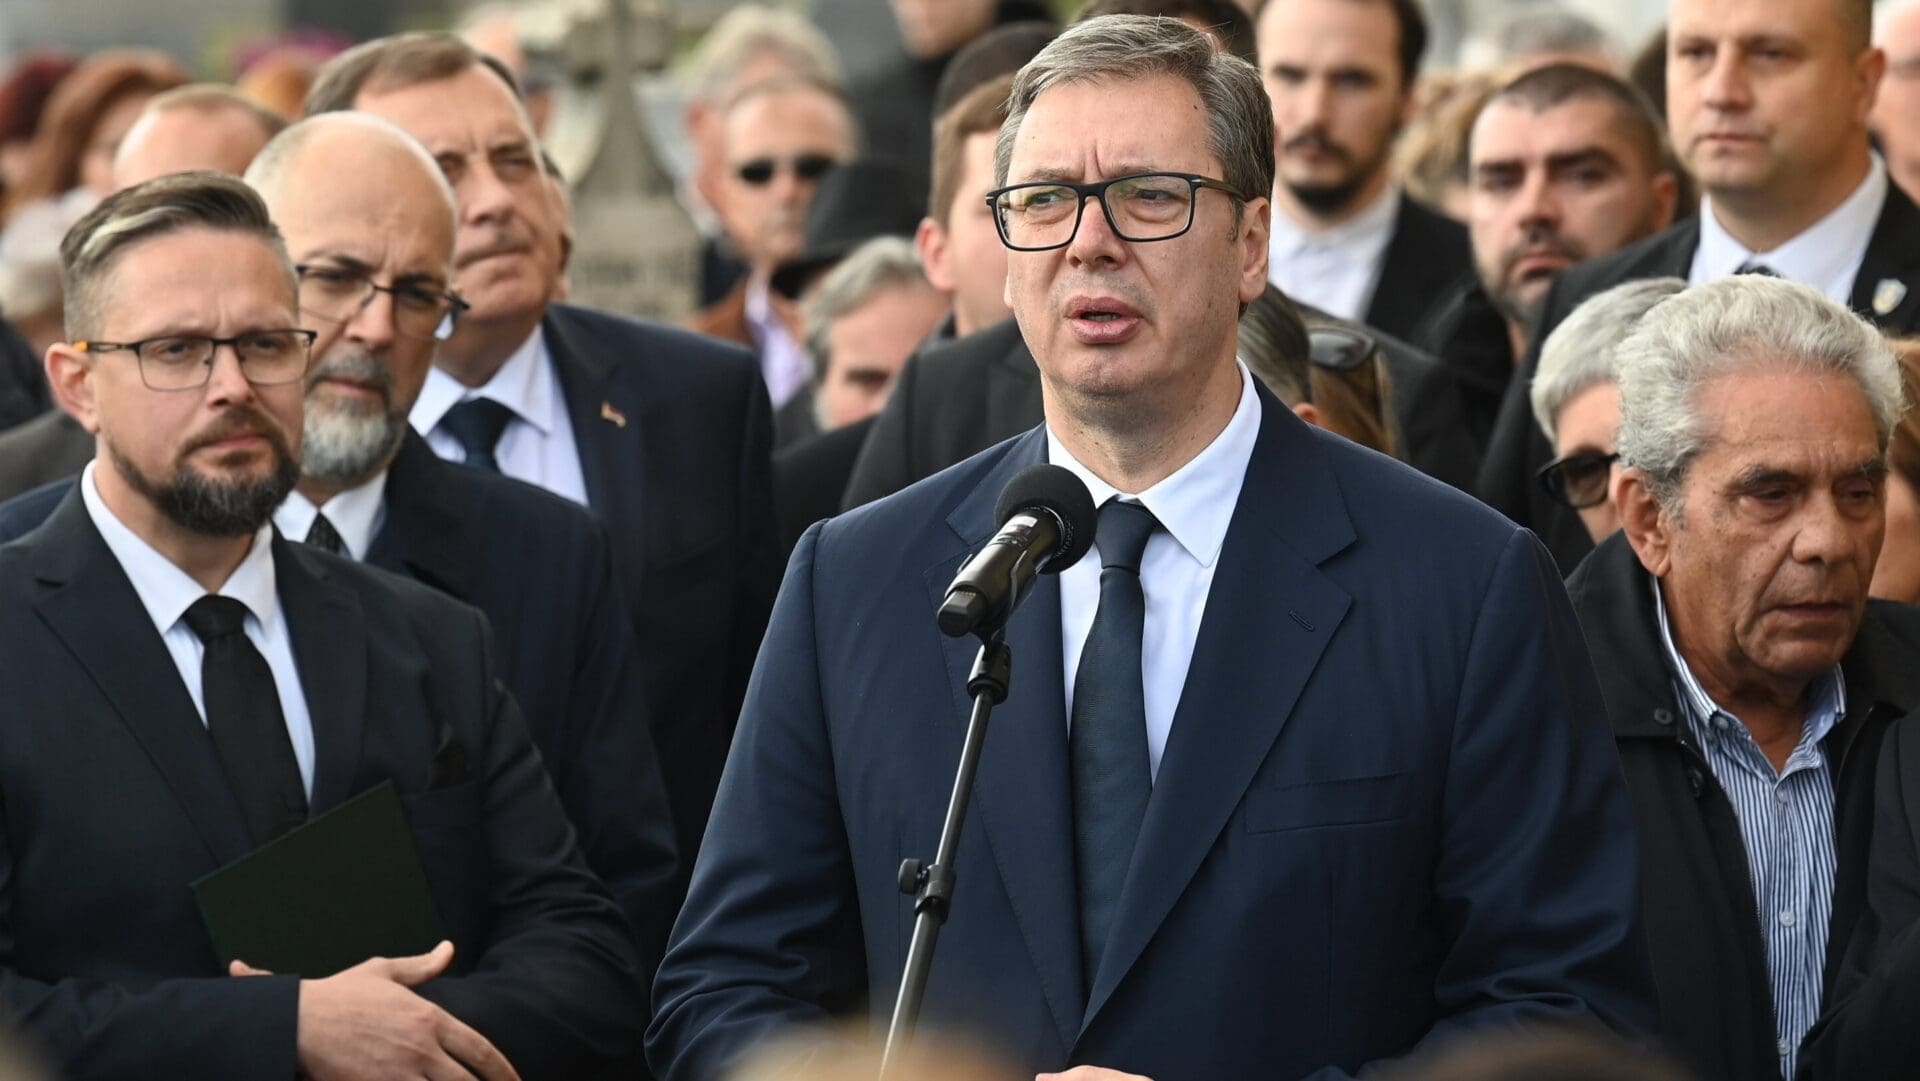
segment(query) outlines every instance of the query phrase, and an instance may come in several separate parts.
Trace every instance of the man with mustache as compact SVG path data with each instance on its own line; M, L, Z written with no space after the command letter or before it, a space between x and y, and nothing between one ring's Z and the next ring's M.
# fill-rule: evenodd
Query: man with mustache
M1601 683L1642 842L1641 886L1663 1038L1700 1078L1793 1078L1801 1042L1818 1014L1860 911L1872 812L1876 749L1887 725L1920 705L1920 612L1867 597L1883 535L1887 444L1905 404L1896 360L1873 327L1813 287L1762 276L1737 276L1694 287L1653 307L1618 347L1621 467L1611 486L1622 523L1568 582Z
M1920 327L1920 210L1894 182L1869 140L1868 121L1887 61L1871 41L1871 0L1672 0L1667 39L1667 113L1673 148L1706 195L1698 213L1655 236L1560 275L1549 293L1536 329L1536 342L1587 297L1628 279L1675 276L1696 284L1739 273L1770 274L1811 285L1888 331L1907 334ZM1539 534L1567 572L1593 547L1575 513L1546 494L1534 477L1553 454L1532 419L1526 384L1535 364L1532 350L1502 404L1477 487L1482 498Z
M470 306L437 354L409 418L437 454L538 485L591 509L608 528L619 592L635 631L648 716L669 794L678 850L690 858L697 847L780 572L770 485L771 414L765 382L747 350L686 331L551 300L563 272L561 211L511 74L452 34L420 33L381 38L343 53L323 69L307 102L308 114L356 109L389 119L428 148L454 189L458 205L453 287Z
M1643 96L1622 80L1581 65L1561 63L1529 70L1492 94L1473 125L1468 150L1468 211L1476 278L1461 284L1426 329L1423 344L1440 358L1459 387L1476 446L1484 450L1517 365L1531 342L1540 305L1555 277L1568 266L1612 251L1663 230L1673 219L1679 187L1658 118Z
M276 537L270 516L298 479L303 384L314 333L298 325L296 272L258 194L236 178L194 172L160 178L109 196L64 239L68 340L48 350L45 366L59 403L97 437L98 454L40 527L0 549L0 681L8 699L0 739L0 798L7 816L0 866L0 1001L73 1081L131 1077L469 1077L491 1081L580 1077L630 1048L645 1005L624 920L586 865L513 700L500 686L481 613L414 583ZM194 883L352 798L391 783L447 940L414 957L372 957L343 971L269 974L220 949L197 907Z
M1412 96L1428 31L1417 0L1264 0L1256 7L1255 26L1259 64L1274 114L1278 165L1268 274L1290 297L1340 318L1362 322L1412 342L1438 296L1469 275L1471 265L1466 233L1458 224L1408 198L1390 179L1391 146L1413 110Z
M632 633L614 590L609 548L602 528L584 508L527 484L439 459L406 422L440 340L451 330L464 303L449 290L455 231L453 194L428 153L392 124L364 114L338 113L309 118L271 142L247 172L282 231L299 275L302 324L317 334L306 384L301 480L274 516L282 534L424 582L479 608L493 624L505 683L519 704L589 865L606 881L641 943L641 974L649 982L676 907L673 833L646 715Z

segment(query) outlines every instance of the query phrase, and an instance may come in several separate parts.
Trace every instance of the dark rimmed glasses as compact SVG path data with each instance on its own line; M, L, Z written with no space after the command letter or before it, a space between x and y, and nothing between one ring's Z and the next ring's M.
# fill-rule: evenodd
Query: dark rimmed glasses
M1607 499L1612 465L1620 457L1617 452L1578 451L1553 459L1538 471L1537 479L1543 489L1555 500L1575 510L1585 509L1598 505Z
M1016 251L1044 251L1065 247L1076 237L1087 199L1098 199L1111 231L1123 241L1140 242L1170 240L1185 234L1192 227L1197 193L1202 189L1215 189L1243 203L1248 197L1224 181L1190 173L1141 173L1090 183L1046 182L1025 183L994 189L986 194L1003 246Z
M451 336L461 315L471 306L454 293L421 284L382 286L363 273L345 268L315 264L296 265L300 288L299 299L302 313L334 323L348 323L381 292L392 297L392 323L395 334L419 340L444 341Z
M253 331L230 338L183 335L172 335L127 342L82 340L72 343L73 348L91 355L124 350L134 352L142 380L150 390L179 391L201 388L209 382L218 347L233 347L244 377L255 387L297 382L305 375L315 332L297 327Z
M750 186L759 187L770 183L783 164L799 179L805 181L815 181L840 163L834 157L822 154L800 154L784 160L772 157L755 158L735 165L733 171L737 178Z

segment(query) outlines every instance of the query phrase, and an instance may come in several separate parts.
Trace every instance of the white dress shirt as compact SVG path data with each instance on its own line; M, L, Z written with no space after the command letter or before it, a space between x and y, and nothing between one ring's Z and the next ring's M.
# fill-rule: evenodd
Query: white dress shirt
M455 437L436 426L454 405L469 398L487 398L506 406L514 415L504 428L494 454L503 474L539 486L584 506L588 504L584 476L563 391L540 328L536 327L531 337L516 350L485 385L470 389L437 367L432 367L409 417L412 426L424 435L430 447L442 458L463 462L465 452Z
M1271 217L1269 279L1290 297L1341 318L1360 322L1371 304L1398 213L1401 193L1389 185L1372 204L1347 221L1323 230L1309 231L1275 205Z
M204 644L183 618L189 607L208 593L197 582L122 523L101 499L95 481L95 464L89 463L81 477L82 500L94 525L131 582L170 655L202 723L206 723L202 673ZM271 546L272 526L261 527L247 555L217 592L245 604L244 632L265 659L273 677L303 785L311 797L315 754L312 723L294 657L284 609L279 605Z
M763 375L767 383L772 404L777 409L810 383L812 375L812 361L802 344L796 340L785 322L773 308L770 292L766 283L750 282L745 295L745 318L755 342Z
M1071 471L1087 485L1097 507L1114 496L1144 505L1163 526L1150 537L1140 563L1145 613L1142 653L1144 702L1151 771L1155 778L1187 677L1214 573L1259 432L1261 408L1245 364L1239 364L1242 394L1232 418L1210 445L1180 469L1138 495L1120 493L1077 461L1048 428L1048 460ZM1101 568L1097 540L1093 551L1060 574L1062 653L1069 724L1079 661L1099 604Z
M1868 174L1849 197L1820 220L1769 252L1752 252L1730 235L1718 221L1709 198L1703 198L1700 219L1701 236L1689 272L1689 284L1699 284L1731 275L1750 261L1763 265L1781 277L1818 288L1838 304L1847 305L1888 192L1889 178L1882 158L1874 152Z
M341 538L348 558L364 560L371 543L384 523L384 489L388 473L383 469L362 485L338 492L319 508L298 491L291 492L275 513L274 520L283 536L296 541L304 540L317 515L324 514Z

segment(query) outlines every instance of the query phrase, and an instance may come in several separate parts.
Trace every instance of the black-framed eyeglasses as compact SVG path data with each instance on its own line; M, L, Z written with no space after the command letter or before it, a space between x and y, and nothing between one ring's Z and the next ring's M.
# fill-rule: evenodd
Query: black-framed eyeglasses
M1575 510L1596 506L1607 498L1612 464L1620 457L1618 453L1603 453L1596 451L1577 451L1552 460L1538 471L1537 478L1542 488L1555 500Z
M318 335L314 331L298 328L256 330L230 338L183 335L171 335L128 342L80 340L71 344L79 351L95 354L125 350L134 352L142 380L149 389L160 391L180 391L201 388L208 383L219 346L233 347L244 377L254 386L278 385L298 381L305 375L312 345Z
M1223 181L1190 173L1142 173L1092 183L1040 182L1019 184L995 189L986 194L1003 246L1015 251L1046 251L1069 245L1076 235L1087 199L1097 198L1110 228L1120 239L1131 242L1171 240L1185 234L1192 226L1198 190L1215 189L1243 203L1248 197Z
M392 297L392 324L396 334L420 340L444 341L452 335L460 316L471 306L456 294L422 284L382 286L366 274L344 268L315 264L296 265L300 286L301 312L334 323L349 322L381 292Z
M806 181L817 180L839 163L833 156L822 154L799 154L784 160L770 156L747 160L734 166L733 171L737 178L750 186L759 187L770 183L783 164L799 179Z

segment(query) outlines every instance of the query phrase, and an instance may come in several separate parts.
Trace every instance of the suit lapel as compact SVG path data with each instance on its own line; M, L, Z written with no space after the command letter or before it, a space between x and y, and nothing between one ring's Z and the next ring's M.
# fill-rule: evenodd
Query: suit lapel
M91 676L176 795L183 810L219 865L241 857L252 847L243 818L205 726L196 711L174 663L125 572L90 520L77 485L57 508L34 544L39 550L35 571L42 588L34 603L39 614Z
M1920 210L1890 177L1887 195L1849 297L1849 306L1880 326L1902 332L1912 329L1920 315L1920 247Z
M1090 1025L1157 931L1210 851L1270 751L1351 603L1351 597L1316 567L1355 539L1340 490L1325 465L1315 435L1262 390L1263 423L1209 593L1190 666L1112 930L1084 1016Z
M984 442L966 453L992 445L1041 423L1043 411L1039 372L1016 323L1010 320L1007 325L1013 330L1006 351L992 360L987 369L987 412Z
M478 570L474 562L475 550L461 540L480 519L474 501L459 499L459 492L471 490L452 472L463 467L442 462L416 433L409 430L389 469L384 498L385 521L367 551L366 562L405 575L471 604ZM499 528L511 528L511 523L495 523Z
M359 760L364 723L370 706L367 695L368 632L357 594L331 579L318 556L276 537L274 558L278 596L285 610L293 652L313 726L316 755L311 808L317 816L348 798Z
M642 457L634 452L647 425L642 402L625 400L613 385L611 366L599 351L587 347L563 306L551 306L542 324L546 347L559 378L580 461L589 503L604 522L634 520L614 508L619 505L644 506L644 468L626 468L629 461L640 466ZM628 430L637 421L637 430Z
M976 781L975 803L997 869L1009 896L1064 1047L1072 1046L1086 995L1080 973L1077 906L1074 891L1067 739L1061 654L1058 578L1047 574L1009 622L1006 638L1014 654L1009 698L993 714ZM947 519L956 537L952 552L925 572L931 618L961 562L995 531L994 509L1001 487L1020 470L1045 460L1045 429L1035 429L1022 438ZM965 686L978 648L975 638L942 640L954 709L943 722L963 734L973 706ZM961 881L961 893L980 886Z

